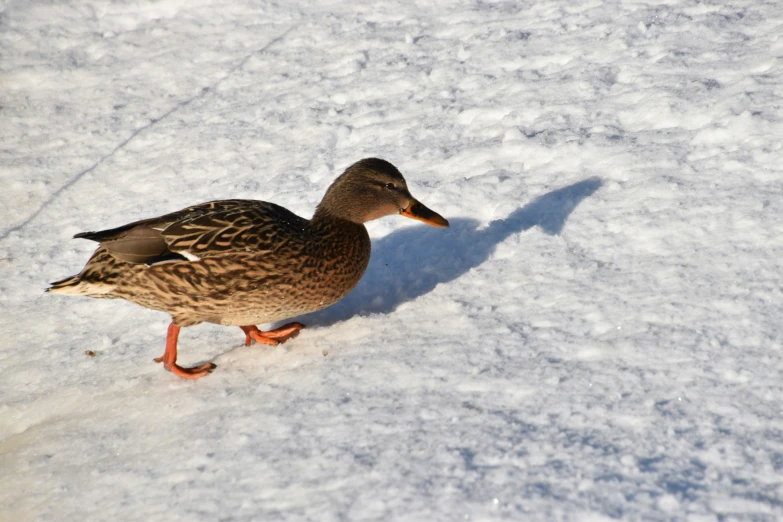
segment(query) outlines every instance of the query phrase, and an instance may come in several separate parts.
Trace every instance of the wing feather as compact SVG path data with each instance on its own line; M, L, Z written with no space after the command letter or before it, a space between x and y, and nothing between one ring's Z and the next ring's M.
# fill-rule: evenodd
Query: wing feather
M75 236L100 242L112 255L126 262L151 264L164 260L170 260L172 255L181 254L202 258L233 252L266 252L275 250L288 241L284 238L298 237L306 228L308 221L273 203L251 200L220 200L197 205L156 218L136 222L113 229L97 232L87 232Z

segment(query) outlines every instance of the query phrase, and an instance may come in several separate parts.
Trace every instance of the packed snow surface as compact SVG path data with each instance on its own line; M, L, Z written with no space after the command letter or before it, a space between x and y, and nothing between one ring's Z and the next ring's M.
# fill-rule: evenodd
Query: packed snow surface
M2 521L296 521L608 520L780 520L783 514L783 4L776 0L417 2L319 2L6 0L0 7L0 515ZM309 328L284 346L246 348L240 329L205 324L182 330L179 361L186 366L214 360L217 371L198 381L181 381L151 361L163 352L168 316L124 302L43 294L48 282L78 273L95 245L72 235L107 228L214 199L248 198L272 201L308 218L331 181L354 161L372 155L390 160L405 174L413 194L453 223L444 231L395 216L370 223L374 257L361 284L339 304L301 319Z

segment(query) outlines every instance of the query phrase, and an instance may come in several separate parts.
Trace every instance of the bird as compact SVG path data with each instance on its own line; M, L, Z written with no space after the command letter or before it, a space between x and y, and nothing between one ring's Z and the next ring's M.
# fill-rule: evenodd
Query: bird
M294 321L269 331L258 330L257 324L277 322L322 309L339 301L359 282L370 261L371 245L365 222L397 213L435 227L449 227L448 221L412 196L400 171L388 161L376 158L365 158L351 165L332 182L309 221L272 202L239 199L219 200L199 204L168 214L101 231L80 233L73 236L100 243L79 274L51 283L48 293L124 299L147 308L168 313L171 317L164 354L154 359L174 375L187 379L197 379L210 374L217 366L212 362L193 367L177 365L177 342L181 328L207 323L240 327L245 334L245 344L249 347L252 341L273 346L297 336L304 325Z

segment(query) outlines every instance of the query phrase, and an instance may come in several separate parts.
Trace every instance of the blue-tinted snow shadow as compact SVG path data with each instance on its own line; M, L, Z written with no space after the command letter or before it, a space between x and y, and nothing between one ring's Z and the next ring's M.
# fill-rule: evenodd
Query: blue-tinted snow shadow
M328 325L358 315L392 312L401 304L428 293L438 284L454 280L487 260L497 245L511 235L538 226L548 235L559 235L571 213L581 201L593 194L603 184L600 178L592 177L541 196L510 214L507 218L491 222L486 228L479 229L479 221L465 218L450 219L451 228L441 229L425 226L415 226L395 232L373 242L372 258L364 276L355 289L341 301L327 309L300 317L301 321L308 325Z

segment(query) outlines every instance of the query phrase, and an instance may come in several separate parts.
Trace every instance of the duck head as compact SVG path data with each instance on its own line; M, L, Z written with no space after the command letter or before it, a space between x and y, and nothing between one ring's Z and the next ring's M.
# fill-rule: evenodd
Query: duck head
M320 215L329 215L358 223L362 223L389 215L398 214L421 221L434 227L449 227L448 221L415 199L408 190L406 182L399 170L387 161L375 158L365 158L352 165L332 183L317 209L314 218Z

